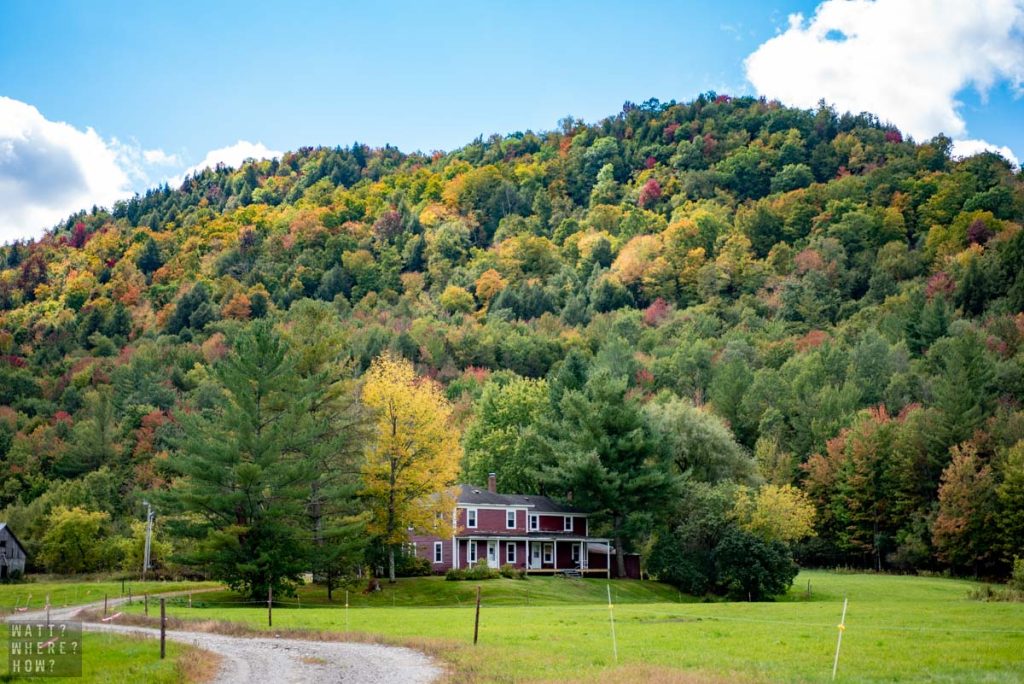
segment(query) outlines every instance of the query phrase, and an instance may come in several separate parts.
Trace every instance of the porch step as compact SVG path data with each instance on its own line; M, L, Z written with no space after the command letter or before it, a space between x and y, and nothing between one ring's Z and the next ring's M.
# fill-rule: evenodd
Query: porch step
M580 579L582 576L581 572L577 569L567 569L560 572L565 578L570 579Z

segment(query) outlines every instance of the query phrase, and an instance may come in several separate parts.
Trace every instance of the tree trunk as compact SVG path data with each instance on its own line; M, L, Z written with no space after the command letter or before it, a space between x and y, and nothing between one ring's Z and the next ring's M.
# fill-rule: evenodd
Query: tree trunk
M333 574L328 571L326 579L327 597L329 602L332 601L332 594L334 582L333 581Z
M389 583L396 583L395 566L395 549L394 544L390 545L388 550L389 554Z
M624 556L624 549L623 538L618 535L614 538L616 554L616 569L617 577L621 578L626 576Z

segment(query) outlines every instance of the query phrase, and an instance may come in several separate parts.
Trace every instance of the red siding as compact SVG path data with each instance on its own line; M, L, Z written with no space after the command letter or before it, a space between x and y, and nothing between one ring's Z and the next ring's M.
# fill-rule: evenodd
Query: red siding
M517 532L522 533L526 531L527 518L525 509L516 509L516 528L507 528L506 523L506 509L497 509L477 508L477 528L466 528L466 509L473 506L459 507L457 510L456 519L457 529L462 533L490 532L509 533Z
M555 531L562 532L564 527L563 516L561 515L557 515L541 514L539 520L539 527L540 531L549 532Z
M435 536L428 536L412 535L411 540L416 546L416 553L417 557L426 559L430 562L433 573L443 573L452 567L453 552L451 539L441 539ZM434 542L439 541L442 543L442 563L434 563Z
M564 529L564 515L558 514L540 514L539 519L539 531L546 532L570 532ZM575 515L571 516L573 527L571 533L580 536L587 536L587 518L582 516Z
M607 561L608 559L607 554L602 551L600 552L588 549L588 560L590 569L607 569L608 565Z

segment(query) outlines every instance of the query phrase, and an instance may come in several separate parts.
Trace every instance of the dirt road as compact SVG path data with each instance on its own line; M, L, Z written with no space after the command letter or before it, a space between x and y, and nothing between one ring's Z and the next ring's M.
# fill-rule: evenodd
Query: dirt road
M216 684L242 684L270 682L285 684L384 684L397 683L426 684L439 678L441 671L426 655L407 648L368 644L314 641L265 637L236 637L209 633L167 630L168 639L193 645L218 654L223 658L221 668L215 680ZM85 630L159 637L159 629L108 623L84 623ZM51 620L68 620L87 608L97 608L101 603L88 606L51 609ZM17 614L17 620L45 620L45 611Z

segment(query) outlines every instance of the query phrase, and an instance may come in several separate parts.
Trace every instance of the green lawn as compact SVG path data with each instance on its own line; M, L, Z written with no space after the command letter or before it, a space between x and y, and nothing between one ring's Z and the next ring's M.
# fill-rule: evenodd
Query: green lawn
M14 612L15 607L22 608L27 606L31 610L39 610L44 608L48 594L51 605L57 607L79 605L103 600L105 594L112 599L122 596L122 583L118 581L84 581L69 579L67 580L52 580L37 582L31 581L13 584L0 584L0 614L10 614ZM217 583L203 582L170 582L154 581L148 582L124 581L125 595L130 591L135 596L140 596L147 591L151 594L191 589L211 588L221 586Z
M532 577L526 580L496 579L479 582L463 581L446 581L442 576L399 579L394 586L382 580L380 592L364 594L366 583L362 582L347 594L351 607L464 607L475 602L476 590L479 585L488 605L514 606L598 603L607 601L607 581L595 579L570 580L548 577ZM672 587L655 582L612 582L613 601L629 603L649 603L691 601L695 599L681 595ZM332 601L328 602L326 589L320 585L306 585L299 588L298 596L275 600L275 605L294 607L327 606L344 606L346 595L344 588L334 590ZM206 592L193 598L193 607L240 606L243 599L229 591ZM177 604L183 604L186 600L178 599Z
M652 582L612 581L621 673L644 666L738 678L829 682L843 597L850 599L839 670L839 681L1024 682L1024 604L972 602L965 596L974 583L948 579L803 572L787 597L776 603L681 602L673 590ZM309 605L323 598L321 589L308 588L303 591L304 606L275 606L273 627L361 632L402 640L445 640L440 654L454 667L457 680L508 682L544 680L590 680L605 675L610 681L630 679L608 671L614 665L604 582L540 578L480 582L483 592L479 647L472 648L473 619L472 600L477 584L426 579L406 580L374 597L352 596L353 609ZM230 604L223 594L208 607L173 604L168 612L178 618L227 619L265 629L267 609ZM808 580L812 583L811 599L804 596Z
M87 632L83 634L82 655L82 678L13 678L9 675L7 654L8 650L8 634L6 625L0 625L0 651L3 655L0 667L0 681L67 682L72 681L84 684L137 684L142 681L151 684L167 684L194 681L195 675L203 672L209 663L202 663L196 648L167 641L167 659L159 660L159 643L155 640L120 636L102 633Z

